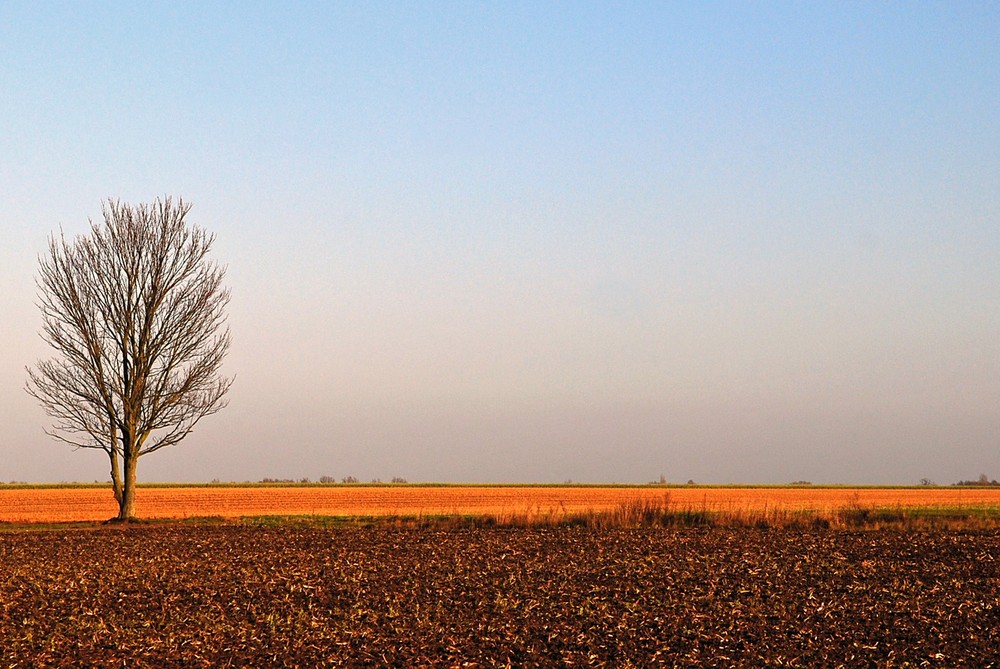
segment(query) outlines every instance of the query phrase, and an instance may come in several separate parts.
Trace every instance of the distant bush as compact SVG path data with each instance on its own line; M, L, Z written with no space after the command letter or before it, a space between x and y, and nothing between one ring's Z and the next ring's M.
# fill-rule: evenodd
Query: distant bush
M406 484L407 480L405 478L399 477L393 477L391 481L391 483L396 484Z
M347 476L342 478L342 483L349 484L351 484L358 483L358 479L356 477L352 476Z

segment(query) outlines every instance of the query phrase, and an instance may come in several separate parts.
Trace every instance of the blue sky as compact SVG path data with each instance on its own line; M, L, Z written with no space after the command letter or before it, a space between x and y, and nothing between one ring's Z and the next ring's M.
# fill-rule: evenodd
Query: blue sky
M228 410L205 420L185 443L142 460L138 476L148 481L337 476L428 481L671 481L905 483L1000 475L1000 12L994 3L12 3L0 3L0 349L0 480L104 480L103 454L71 451L41 433L48 420L23 389L26 366L49 354L40 340L33 277L51 231L83 232L105 197L141 202L169 194L194 203L189 220L218 234L214 257L228 265L234 345L225 368L237 377Z

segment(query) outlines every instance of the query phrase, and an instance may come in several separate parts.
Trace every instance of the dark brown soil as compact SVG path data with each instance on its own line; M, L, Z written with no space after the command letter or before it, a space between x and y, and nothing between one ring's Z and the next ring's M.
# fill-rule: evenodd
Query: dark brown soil
M734 529L463 529L457 530L169 525L0 533L0 667L418 666L935 667L1000 667L1000 532L813 531Z

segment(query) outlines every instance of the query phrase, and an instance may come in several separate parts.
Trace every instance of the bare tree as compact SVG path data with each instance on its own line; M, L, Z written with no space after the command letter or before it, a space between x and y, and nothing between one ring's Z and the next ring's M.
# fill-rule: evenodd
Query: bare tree
M27 390L56 422L46 434L76 447L103 450L109 458L112 483L122 522L134 518L137 458L182 441L201 418L223 409L232 380L218 373L231 342L225 311L231 294L222 284L226 269L207 258L215 237L184 221L191 205L166 198L150 204L132 205L110 200L102 204L103 226L91 222L91 231L68 242L63 233L50 237L48 253L40 258L39 304L43 317L42 337L58 354L28 370Z

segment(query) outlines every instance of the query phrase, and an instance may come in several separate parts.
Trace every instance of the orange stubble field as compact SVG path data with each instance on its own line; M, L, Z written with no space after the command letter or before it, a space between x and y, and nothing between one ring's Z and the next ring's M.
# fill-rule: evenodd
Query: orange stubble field
M516 516L602 511L639 500L667 501L671 508L732 512L751 512L789 510L830 511L849 506L876 507L951 507L1000 506L1000 489L928 488L833 488L805 487L783 488L615 487L422 486L325 486L253 486L141 487L137 493L137 513L142 518L175 519L211 516L231 518L275 515L370 516L471 515ZM21 488L0 488L0 522L29 523L96 521L116 516L117 509L110 488L85 487Z

